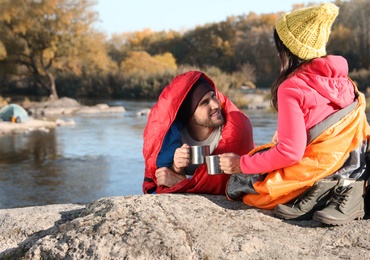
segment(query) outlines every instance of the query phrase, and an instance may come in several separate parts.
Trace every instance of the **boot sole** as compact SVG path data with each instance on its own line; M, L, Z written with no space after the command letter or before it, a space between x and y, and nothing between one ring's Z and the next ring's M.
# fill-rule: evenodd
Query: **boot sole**
M357 211L351 215L346 219L342 219L328 218L319 214L314 214L313 216L313 220L321 222L325 224L332 225L343 225L348 223L352 221L357 219L360 220L364 218L365 212L363 211Z
M277 209L279 208L275 208L274 211L274 215L280 218L288 220L308 220L312 219L314 212L313 210L305 213L302 215L297 216L297 215L290 214L286 212L282 212Z

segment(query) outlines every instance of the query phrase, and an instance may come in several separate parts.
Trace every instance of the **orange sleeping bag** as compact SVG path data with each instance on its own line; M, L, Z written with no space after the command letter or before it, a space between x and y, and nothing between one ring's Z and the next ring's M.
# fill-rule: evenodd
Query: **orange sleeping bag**
M315 138L308 144L303 157L300 162L288 167L267 173L264 180L255 182L253 187L259 194L247 194L243 196L243 202L248 205L265 209L272 209L278 204L285 204L298 196L313 185L318 180L324 178L332 174L342 167L351 152L370 136L370 131L365 112L365 99L363 94L359 92L358 103L354 110L330 126ZM267 144L256 148L248 154L252 154L272 146L274 144Z

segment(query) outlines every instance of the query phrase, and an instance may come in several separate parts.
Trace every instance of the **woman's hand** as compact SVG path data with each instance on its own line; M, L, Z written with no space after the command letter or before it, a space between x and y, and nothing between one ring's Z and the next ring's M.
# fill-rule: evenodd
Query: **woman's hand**
M228 174L241 173L240 162L240 156L236 154L232 153L225 153L219 155L220 160L219 160L221 171L222 169L223 173Z

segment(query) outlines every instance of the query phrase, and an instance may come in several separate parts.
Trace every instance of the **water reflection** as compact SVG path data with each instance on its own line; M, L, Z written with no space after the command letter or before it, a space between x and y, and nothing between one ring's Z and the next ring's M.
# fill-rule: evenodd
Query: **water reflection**
M141 184L143 176L144 166L141 152L142 146L142 132L146 123L146 116L137 118L135 109L138 105L136 101L131 107L126 101L124 107L129 110L123 114L114 114L98 116L84 116L72 117L77 125L73 126L59 127L49 132L33 132L23 135L0 136L0 208L7 208L60 203L87 202L105 196L141 194ZM143 102L142 107L151 107L150 103Z
M273 112L269 112L257 110L258 111L244 111L248 116L249 117L253 127L253 132L254 140L256 145L261 145L270 142L277 128L277 114Z

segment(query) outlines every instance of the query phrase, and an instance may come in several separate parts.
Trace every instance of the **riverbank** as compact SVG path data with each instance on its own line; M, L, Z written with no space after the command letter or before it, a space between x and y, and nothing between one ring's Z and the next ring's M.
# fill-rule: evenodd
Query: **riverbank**
M65 97L55 100L50 100L43 102L26 102L20 105L27 110L29 115L39 118L42 117L51 117L63 115L73 115L90 114L113 113L121 113L126 111L124 107L120 106L115 106L113 107L106 104L98 104L91 106L84 106L77 102L77 100L70 98Z
M76 124L73 119L65 120L60 119L61 116L86 115L117 114L127 112L124 106L110 106L102 103L90 106L81 105L77 100L70 98L64 97L56 100L49 100L42 102L32 102L26 101L18 103L21 107L25 109L30 117L30 119L24 122L19 123L15 123L3 121L0 121L0 135L13 134L18 134L27 133L33 131L42 131L46 132L53 128L60 126L68 126ZM242 99L244 106L244 108L248 110L267 110L271 108L269 102L265 100L265 94L248 93L239 98L239 103ZM136 112L136 116L147 116L150 112L150 108L146 108Z
M169 194L167 195L144 195L103 198L84 205L72 204L0 210L0 258L5 259L89 259L242 259L367 259L370 253L370 220L357 220L343 226L327 226L315 221L286 221L274 217L271 211L252 208L240 202L228 201L224 196L202 195Z
M120 113L127 112L123 106L109 106L106 104L98 104L91 106L84 106L80 104L75 100L70 98L61 98L57 100L50 100L43 102L25 102L18 105L25 109L30 117L26 121L18 123L6 121L0 121L0 135L13 134L21 134L36 131L42 131L46 132L58 126L66 126L75 124L74 120L63 120L57 117L63 116L78 115L93 115L113 113Z
M20 134L27 133L33 131L42 131L46 132L53 128L57 127L59 122L55 121L41 120L33 119L31 118L25 122L19 123L14 123L10 122L0 121L0 135L15 134Z

